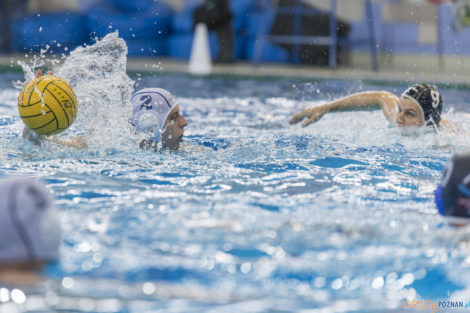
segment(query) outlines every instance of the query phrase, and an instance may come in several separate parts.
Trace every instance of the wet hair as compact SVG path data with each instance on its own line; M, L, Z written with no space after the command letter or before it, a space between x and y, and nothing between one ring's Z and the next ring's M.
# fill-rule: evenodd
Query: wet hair
M436 86L424 84L416 84L408 88L402 95L402 96L411 100L415 101L422 110L423 117L425 125L430 126L438 126L441 120L442 106L442 97L438 91Z

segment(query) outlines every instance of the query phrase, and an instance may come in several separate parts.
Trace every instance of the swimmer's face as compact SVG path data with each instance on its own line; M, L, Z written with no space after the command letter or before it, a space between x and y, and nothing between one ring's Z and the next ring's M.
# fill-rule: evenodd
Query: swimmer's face
M398 111L396 115L396 123L400 126L415 126L419 127L423 126L423 122L424 118L421 110L417 103L407 98L401 97L398 104Z
M184 132L184 128L188 123L186 119L180 113L179 109L179 105L176 105L170 113L167 118L165 122L165 130L162 135L162 143L163 147L168 149L175 150L179 149L182 139Z

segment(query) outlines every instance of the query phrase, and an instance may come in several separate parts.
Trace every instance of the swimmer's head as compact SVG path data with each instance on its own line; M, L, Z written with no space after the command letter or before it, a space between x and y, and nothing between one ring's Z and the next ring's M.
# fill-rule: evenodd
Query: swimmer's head
M465 224L470 223L470 154L459 154L461 155L456 155L447 163L440 183L435 192L435 199L438 210L440 214L447 217L452 224Z
M0 198L0 264L13 264L43 262L52 262L58 260L58 249L61 239L61 229L58 223L58 219L57 212L53 204L53 198L49 190L41 183L29 178L11 178L0 180L0 192L2 196Z
M178 105L173 95L166 90L158 88L147 88L136 92L131 99L133 109L131 121L136 128L136 132L149 134L148 139L143 140L140 145L142 147L148 147L157 148L156 143L161 142L163 147L175 150L179 149L179 145L184 133L184 128L188 123L180 113Z
M424 84L415 84L407 89L401 96L399 104L399 111L397 115L397 123L401 126L439 126L441 118L442 106L442 97L435 86Z

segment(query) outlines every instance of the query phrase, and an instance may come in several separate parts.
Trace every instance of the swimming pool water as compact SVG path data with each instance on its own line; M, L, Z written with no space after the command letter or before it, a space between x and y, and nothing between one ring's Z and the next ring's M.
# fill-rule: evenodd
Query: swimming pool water
M465 135L425 133L420 137L404 135L388 124L380 111L329 114L307 129L287 125L288 116L302 108L357 91L383 89L399 93L407 86L406 82L389 85L347 80L316 81L203 78L180 75L132 76L139 88L156 86L169 89L174 93L189 123L181 151L156 153L138 150L135 137L123 138L128 132L120 129L102 129L98 120L81 120L71 132L86 133L78 128L95 123L88 150L76 150L51 144L43 148L31 145L20 138L22 126L15 107L19 91L12 87L11 81L25 79L20 74L0 74L0 176L30 175L43 179L55 194L64 231L60 263L49 268L46 274L53 281L59 282L56 292L60 295L87 298L118 299L103 306L83 305L74 308L78 312L380 312L398 308L404 299L454 300L467 302L470 288L469 230L449 227L438 214L433 203L433 192L445 163L453 152L470 149L470 142ZM467 129L466 116L469 90L440 88L447 106L445 115ZM112 114L126 114L126 109L118 106Z

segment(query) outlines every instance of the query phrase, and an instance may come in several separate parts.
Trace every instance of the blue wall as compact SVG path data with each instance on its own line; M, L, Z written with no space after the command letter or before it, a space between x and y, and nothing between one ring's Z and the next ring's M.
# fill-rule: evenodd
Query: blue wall
M68 52L80 45L92 43L95 38L101 38L111 31L119 30L120 36L127 41L130 56L166 56L178 59L188 59L193 37L192 15L197 5L196 1L188 1L188 5L179 12L173 12L169 6L163 3L145 0L103 0L100 4L92 8L86 13L58 13L34 14L17 20L12 23L12 44L15 51L38 51L49 45L49 52L58 53ZM236 35L235 55L237 59L252 59L257 39L258 31L267 34L274 18L273 10L260 10L254 0L231 0L231 7L234 14L233 28ZM424 53L437 54L437 45L423 45L418 42L418 25L414 23L388 23L381 20L382 8L380 1L372 6L375 19L374 28L380 53L410 53L415 54ZM444 4L439 6L440 25L443 32L443 47L446 54L466 55L470 54L469 28L464 29L459 33L454 32L452 4ZM369 51L369 24L364 20L351 23L351 32L344 45L351 51ZM268 43L262 46L261 61L274 62L288 62L290 58L286 52L277 46ZM210 33L211 54L216 57L218 49L215 33ZM264 29L259 28L265 20Z

